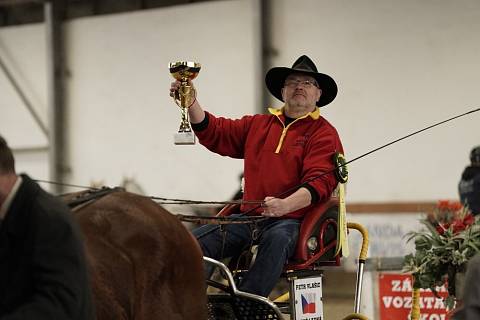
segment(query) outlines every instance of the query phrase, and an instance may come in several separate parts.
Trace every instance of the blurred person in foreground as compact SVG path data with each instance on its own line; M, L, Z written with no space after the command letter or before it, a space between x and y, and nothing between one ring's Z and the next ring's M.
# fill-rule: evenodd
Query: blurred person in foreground
M460 308L456 310L451 320L476 320L480 319L480 254L477 253L468 263L464 283L464 288L460 302Z
M0 320L86 320L95 319L82 240L79 229L73 221L69 211L65 204L40 188L38 184L24 174L16 175L13 153L4 138L0 136Z
M468 263L464 284L464 289L459 310L454 313L453 320L476 320L480 319L480 254L477 253ZM480 214L480 146L475 146L470 153L470 165L465 168L458 186L459 195L462 203L469 208L474 215Z

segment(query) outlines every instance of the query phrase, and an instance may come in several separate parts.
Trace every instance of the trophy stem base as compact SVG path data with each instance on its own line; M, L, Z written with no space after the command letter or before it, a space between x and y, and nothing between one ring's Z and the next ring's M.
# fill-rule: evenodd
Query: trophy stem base
M179 132L175 134L174 135L174 144L177 145L194 145L196 140L195 138L195 134L191 131L187 131L185 132Z

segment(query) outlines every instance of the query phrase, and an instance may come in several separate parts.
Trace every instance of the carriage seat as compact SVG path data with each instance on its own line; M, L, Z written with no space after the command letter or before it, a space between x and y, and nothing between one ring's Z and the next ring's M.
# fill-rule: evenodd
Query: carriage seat
M299 235L294 255L289 260L285 266L284 271L309 270L317 269L320 266L331 265L336 266L340 265L340 255L335 256L337 232L337 224L339 205L339 199L336 197L331 197L328 201L315 205L305 215L301 223ZM226 216L240 212L240 204L228 204L216 216Z

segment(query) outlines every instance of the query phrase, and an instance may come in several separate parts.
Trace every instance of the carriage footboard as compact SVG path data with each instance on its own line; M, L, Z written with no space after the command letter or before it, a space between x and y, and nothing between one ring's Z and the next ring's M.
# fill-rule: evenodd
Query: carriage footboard
M216 260L204 256L204 261L217 267L226 279L228 283L227 289L225 293L213 294L208 294L208 302L209 320L223 320L230 319L234 320L267 319L282 319L282 314L278 307L271 301L264 297L241 291L237 289L230 271L224 264Z

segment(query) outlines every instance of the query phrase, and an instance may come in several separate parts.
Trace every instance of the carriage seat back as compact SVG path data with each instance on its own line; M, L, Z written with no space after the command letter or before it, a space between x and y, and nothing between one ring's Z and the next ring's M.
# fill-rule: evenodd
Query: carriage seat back
M339 205L339 199L336 197L332 197L327 201L313 206L305 215L301 223L299 235L294 255L289 260L285 267L285 271L296 270L310 270L315 269L320 266L331 265L340 265L340 255L335 256L335 251L337 240L337 224ZM221 209L217 216L226 216L240 212L240 205L236 204L230 204Z
M320 266L332 265L336 266L340 265L340 255L335 256L335 252L337 241L337 225L339 205L339 199L336 197L332 197L327 201L313 206L305 215L302 221L296 247L295 253L289 261L285 268L287 270L295 270L314 269Z

